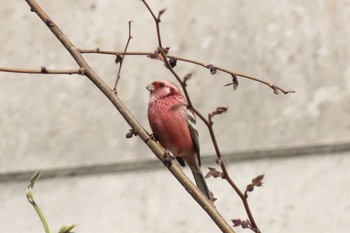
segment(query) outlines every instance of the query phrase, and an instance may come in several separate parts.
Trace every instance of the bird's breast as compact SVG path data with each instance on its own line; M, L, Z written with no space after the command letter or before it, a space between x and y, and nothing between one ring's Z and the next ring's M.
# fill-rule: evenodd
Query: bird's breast
M162 101L157 101L149 104L148 115L150 125L153 133L162 145L164 147L175 155L182 155L190 153L189 151L193 151L193 145L191 136L189 131L188 126L186 119L186 108L183 104L179 103L169 103Z

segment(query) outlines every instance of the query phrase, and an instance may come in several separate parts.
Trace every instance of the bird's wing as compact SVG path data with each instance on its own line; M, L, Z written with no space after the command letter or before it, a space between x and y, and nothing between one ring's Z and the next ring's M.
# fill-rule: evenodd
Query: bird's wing
M200 151L199 141L198 137L199 137L198 131L196 125L196 119L194 114L190 110L186 109L187 119L188 127L192 140L194 147L194 149L197 155L198 165L201 166Z

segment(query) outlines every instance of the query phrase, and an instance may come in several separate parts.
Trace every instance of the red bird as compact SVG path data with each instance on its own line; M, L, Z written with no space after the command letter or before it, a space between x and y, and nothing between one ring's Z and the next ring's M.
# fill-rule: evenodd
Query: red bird
M205 196L209 199L209 190L206 183L200 168L201 164L200 157L200 150L198 138L198 134L195 117L191 111L187 109L187 102L183 95L174 83L166 80L162 80L158 81L154 81L145 88L150 92L150 98L148 108L148 117L149 123L155 137L164 148L172 153L183 167L186 161L192 172L197 186Z

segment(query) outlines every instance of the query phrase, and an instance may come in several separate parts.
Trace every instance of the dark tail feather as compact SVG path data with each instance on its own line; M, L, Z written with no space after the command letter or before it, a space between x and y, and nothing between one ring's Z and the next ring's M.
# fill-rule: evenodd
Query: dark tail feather
M193 174L195 181L195 182L197 186L205 196L209 199L209 190L204 177L199 168L193 167L191 165L191 170Z

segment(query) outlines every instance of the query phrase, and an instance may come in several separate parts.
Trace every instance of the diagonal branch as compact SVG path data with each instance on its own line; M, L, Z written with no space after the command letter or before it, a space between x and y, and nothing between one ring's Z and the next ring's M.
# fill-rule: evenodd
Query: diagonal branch
M228 232L235 233L232 229L215 208L202 194L177 165L173 164L167 164L164 148L161 147L146 131L129 111L114 91L96 74L84 59L78 50L64 34L59 28L49 17L34 0L25 0L31 8L31 11L35 12L67 50L82 69L84 69L84 75L91 80L112 103L138 136L142 139L158 158L159 160L168 165L167 167L169 170L197 202L208 214L213 220L222 232Z
M131 31L131 23L134 21L129 21L128 24L128 31L129 29L128 39L124 50L123 55L117 54L116 63L120 63L119 67L115 84L113 90L116 91L117 85L120 79L120 74L121 70L124 60L125 54L128 48L129 43L132 38Z
M235 191L240 198L242 202L250 222L251 222L253 229L256 233L260 233L261 232L256 223L250 208L248 201L248 196L239 189L238 187L229 175L224 162L221 154L219 150L215 135L214 136L213 123L212 117L213 118L215 114L211 113L212 114L208 114L208 120L205 121L205 123L209 129L210 135L213 141L214 146L217 153L217 158L216 163L221 167L222 171L222 178L227 180L227 181L230 185Z

